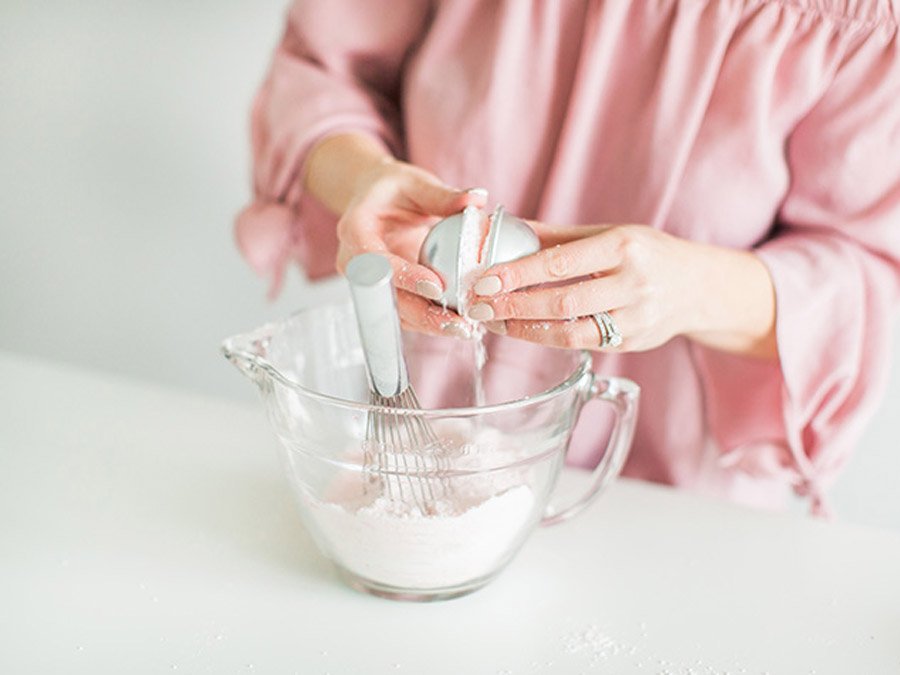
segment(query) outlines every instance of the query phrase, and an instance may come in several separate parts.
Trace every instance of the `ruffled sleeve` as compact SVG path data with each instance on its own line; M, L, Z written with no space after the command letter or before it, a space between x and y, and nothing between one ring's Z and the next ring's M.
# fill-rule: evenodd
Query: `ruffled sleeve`
M892 332L900 290L900 53L895 25L876 27L845 61L825 95L791 134L786 150L792 182L779 214L779 226L774 236L756 249L775 283L779 364L744 359L695 347L705 389L709 429L722 452L720 463L746 473L779 477L791 483L798 493L811 496L814 513L828 512L822 495L860 438L885 389L893 342Z
M271 278L270 298L279 292L285 267L292 259L300 263L312 279L333 273L336 247L335 216L302 190L303 163L317 141L336 132L353 131L371 133L396 154L400 151L399 130L400 117L398 101L404 60L424 29L430 5L417 0L392 3L389 12L382 5L364 0L297 0L289 10L286 29L254 104L251 121L253 160L253 202L238 215L235 228L236 243L247 261L259 275Z

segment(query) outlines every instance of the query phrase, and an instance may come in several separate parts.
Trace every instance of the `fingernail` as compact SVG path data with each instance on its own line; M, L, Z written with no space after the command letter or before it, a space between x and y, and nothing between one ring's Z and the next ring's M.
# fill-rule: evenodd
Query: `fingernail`
M439 286L433 282L425 280L416 281L416 293L431 300L441 300L442 292Z
M488 198L488 191L484 188L477 187L465 190L465 193L474 196L486 199Z
M494 311L490 305L483 303L477 303L468 310L467 315L470 319L478 321L489 321L493 319L494 315Z
M465 339L469 339L471 336L471 332L465 325L458 322L448 322L441 325L441 330L445 335Z
M477 282L473 288L475 294L483 296L491 296L499 293L502 289L502 282L500 278L492 275L484 277Z
M483 324L490 332L502 335L506 335L507 331L506 322L502 320L498 320L494 321L488 321Z

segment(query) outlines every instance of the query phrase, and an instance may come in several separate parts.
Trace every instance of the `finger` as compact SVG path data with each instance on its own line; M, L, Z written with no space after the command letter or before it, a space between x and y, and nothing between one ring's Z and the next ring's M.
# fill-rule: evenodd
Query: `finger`
M599 328L591 317L584 317L576 320L549 321L507 320L501 326L485 324L491 332L497 333L539 344L567 349L583 349L608 352L628 351L628 340L625 336L620 347L600 347L602 339ZM609 312L621 333L627 337L627 325L623 331L620 319L616 312Z
M593 236L557 245L511 262L493 266L484 273L473 288L478 295L493 295L500 292L507 292L543 283L572 279L616 268L622 261L622 238L615 227Z
M442 183L429 174L423 172L416 177L411 185L407 186L403 191L404 196L410 201L413 209L424 215L431 215L444 217L460 212L467 206L483 207L487 204L488 192L482 188L473 188L466 190L457 189Z
M549 224L538 221L526 220L538 236L542 249L549 248L599 234L614 226L608 225L570 225L562 226Z
M468 338L472 337L473 332L470 324L463 319L458 314L426 300L417 295L398 289L397 294L398 310L401 320L401 326L407 329L434 335Z
M553 319L560 320L583 316L621 307L631 303L636 295L635 290L623 282L622 275L614 273L608 276L576 282L568 285L552 287L539 287L488 297L477 297L468 310L468 316L474 320L521 319Z
M350 260L356 255L367 252L374 252L386 258L393 268L393 282L396 288L421 296L430 300L439 300L442 296L444 287L442 279L432 270L424 266L409 261L386 250L378 238L367 238L360 241L366 241L369 245L354 250L347 246L342 246L339 252L336 264L338 270L343 273Z
M417 324L408 322L401 318L400 323L401 329L404 331L420 333L432 335L441 335L430 332L425 328Z

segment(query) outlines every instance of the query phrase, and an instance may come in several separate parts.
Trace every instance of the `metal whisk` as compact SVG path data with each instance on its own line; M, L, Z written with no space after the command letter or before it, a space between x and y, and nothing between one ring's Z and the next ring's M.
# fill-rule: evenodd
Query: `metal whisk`
M368 415L364 453L364 467L370 484L378 484L388 499L415 503L423 513L433 513L437 501L446 495L445 459L441 455L441 442L425 419L415 412L421 407L410 382L402 349L400 327L392 281L392 268L386 258L372 252L354 257L347 266L345 274L349 282L367 369L371 403L380 409Z

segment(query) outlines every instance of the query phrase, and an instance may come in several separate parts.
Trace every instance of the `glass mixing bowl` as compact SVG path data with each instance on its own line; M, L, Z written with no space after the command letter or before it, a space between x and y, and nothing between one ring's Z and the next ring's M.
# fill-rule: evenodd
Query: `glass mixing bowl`
M352 307L348 304L312 308L223 342L224 355L258 386L271 424L281 442L283 462L306 526L324 555L334 562L344 579L355 588L391 598L421 600L448 598L471 592L494 578L512 559L536 526L561 522L585 508L620 470L631 444L639 395L638 385L624 378L595 376L588 352L553 349L494 335L485 336L486 361L479 371L478 341L404 333L404 353L421 409L398 410L370 405L364 361ZM549 506L575 422L584 403L592 397L609 402L617 415L605 454L595 468L588 492L560 511ZM372 423L387 425L381 444L372 442ZM422 446L422 433L439 441Z

